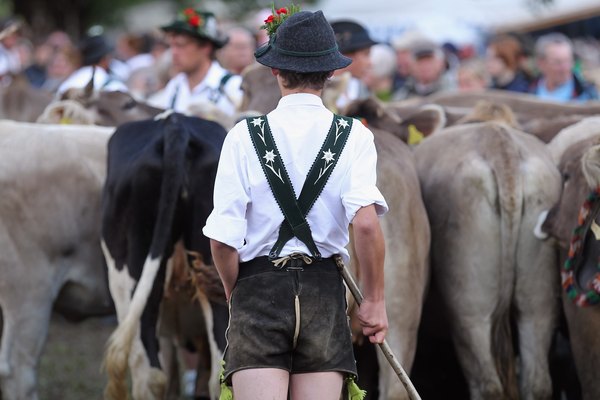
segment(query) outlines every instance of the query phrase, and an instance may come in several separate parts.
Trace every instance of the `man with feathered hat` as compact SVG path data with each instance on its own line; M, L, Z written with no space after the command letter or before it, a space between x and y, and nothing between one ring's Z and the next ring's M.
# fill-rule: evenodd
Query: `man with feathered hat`
M200 101L207 101L217 106L220 110L229 115L234 115L241 100L241 77L233 74L223 68L215 59L215 51L223 47L227 42L227 37L221 35L217 26L217 21L213 13L191 8L187 8L180 12L172 23L161 27L163 31L167 33L172 55L172 64L178 74L169 81L165 88L149 99L149 103L158 107L172 109L179 112L186 112L190 103Z

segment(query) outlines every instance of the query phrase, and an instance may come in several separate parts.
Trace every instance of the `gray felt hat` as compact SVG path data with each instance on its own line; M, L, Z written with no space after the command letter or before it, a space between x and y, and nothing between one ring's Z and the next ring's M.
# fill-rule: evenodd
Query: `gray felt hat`
M346 67L353 61L349 58L344 56L339 52L332 27L327 21L321 11L314 12L302 11L289 16L278 28L276 33L272 35L268 43L256 50L255 55L258 62L269 67L303 73L332 71Z

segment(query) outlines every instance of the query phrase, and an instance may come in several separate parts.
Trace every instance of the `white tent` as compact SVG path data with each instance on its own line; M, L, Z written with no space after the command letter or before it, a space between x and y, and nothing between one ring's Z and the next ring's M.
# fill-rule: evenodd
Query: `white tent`
M471 43L477 44L482 38L482 33L499 29L504 30L511 26L521 26L530 22L553 18L570 13L580 13L592 8L598 8L600 4L599 0L553 0L552 4L544 7L534 0L367 0L321 0L309 9L321 9L330 21L341 19L352 19L366 26L374 37L379 40L388 40L407 30L419 30L438 42L450 41L458 44Z

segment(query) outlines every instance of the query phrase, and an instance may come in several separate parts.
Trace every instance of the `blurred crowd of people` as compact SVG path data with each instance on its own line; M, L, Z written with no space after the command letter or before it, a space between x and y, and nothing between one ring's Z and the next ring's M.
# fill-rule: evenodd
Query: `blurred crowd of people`
M91 28L83 38L76 42L63 31L52 32L41 43L31 44L19 19L7 17L0 25L0 77L24 72L32 86L60 95L70 87L82 87L89 82L94 70L94 85L96 89L128 91L136 97L158 107L184 110L188 102L196 97L211 101L230 115L241 102L240 75L245 68L254 62L254 50L266 41L258 20L268 15L268 11L259 11L253 28L240 25L219 26L214 14L188 9L178 14L175 25L154 27L146 32L123 32L112 40L98 27ZM393 101L445 91L476 91L490 88L533 94L543 99L559 101L581 101L598 99L596 84L583 78L582 64L571 39L560 33L550 33L533 39L519 35L507 34L489 37L483 50L470 45L459 47L450 43L440 44L429 39L426 32L408 31L386 43L374 41L359 20L331 21L341 51L354 60L349 67L335 74L349 74L350 79L337 104L340 109L351 100L373 95L383 101ZM196 16L203 23L196 27L190 25L190 18Z

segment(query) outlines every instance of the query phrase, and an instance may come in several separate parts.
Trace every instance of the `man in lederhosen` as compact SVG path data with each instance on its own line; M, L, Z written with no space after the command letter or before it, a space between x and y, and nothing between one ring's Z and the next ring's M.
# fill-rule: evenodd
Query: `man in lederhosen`
M332 29L320 11L290 13L288 9L279 9L271 20L283 16L287 17L271 36L270 42L256 51L257 61L271 68L278 81L282 96L277 108L266 116L250 118L237 124L229 133L223 146L214 190L214 208L202 232L210 238L213 258L222 280L230 308L230 318L225 355L224 382L232 383L234 399L287 399L288 389L292 400L339 399L344 381L354 391L356 368L346 310L345 288L334 259L337 254L348 261L349 223L353 228L354 242L365 299L357 313L364 332L371 342L382 343L387 330L383 279L384 241L378 219L388 208L376 184L376 154L372 133L357 120L335 115L325 108L320 98L323 85L336 69L344 68L352 61L339 52Z

